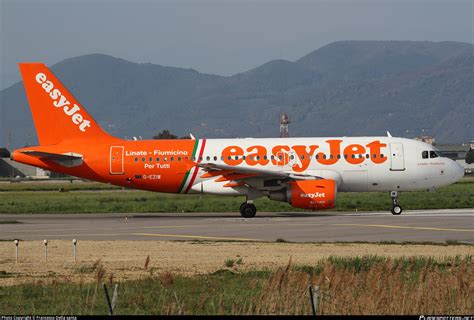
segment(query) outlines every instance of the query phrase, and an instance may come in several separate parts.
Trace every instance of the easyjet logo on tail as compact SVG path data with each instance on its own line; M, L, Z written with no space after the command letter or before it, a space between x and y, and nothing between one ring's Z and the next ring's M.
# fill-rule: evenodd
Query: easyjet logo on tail
M67 98L63 95L59 89L55 88L53 82L49 81L44 73L39 73L35 76L37 83L41 84L41 85L45 92L49 94L50 97L53 101L53 106L57 108L62 108L65 114L70 117L72 122L79 127L79 131L85 132L86 128L90 127L90 121L85 119L80 112L81 110L79 106L75 103L71 108L71 104Z
M251 146L245 149L239 146L230 146L223 149L222 154L223 161L228 165L233 166L239 165L244 162L251 166L260 165L264 166L270 163L277 166L284 166L290 164L295 172L302 172L308 168L313 158L320 164L325 165L333 165L340 161L344 161L351 164L360 164L369 159L375 164L379 164L386 161L387 157L383 155L382 148L387 147L387 144L382 143L378 140L373 141L365 145L357 144L352 144L348 145L344 148L341 147L342 140L326 140L329 150L328 154L316 151L321 147L318 145L278 145L273 147L269 157L267 147L259 145Z

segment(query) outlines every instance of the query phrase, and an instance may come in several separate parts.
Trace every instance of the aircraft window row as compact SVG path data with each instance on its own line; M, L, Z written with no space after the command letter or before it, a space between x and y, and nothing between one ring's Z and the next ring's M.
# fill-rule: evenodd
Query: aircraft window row
M422 157L423 159L434 158L440 157L440 156L437 151L432 150L430 151L423 151L422 153Z
M150 157L148 159L145 157L139 158L137 157L133 160L138 163L141 159L141 162L159 162L170 162L186 160L191 159L187 156L183 157L180 156L176 157L157 157L156 158ZM230 160L237 160L241 159L244 160L248 159L253 160L258 160L262 159L266 160L270 159L273 160L276 158L283 161L283 155L279 154L278 156L271 155L269 158L266 154L264 157L248 155L250 156L228 156L227 159ZM217 156L208 156L204 157L202 156L200 157L192 157L191 160L194 161L204 161L202 160L210 161L213 159L215 161L219 160ZM370 159L370 154L357 154L359 155L352 154L351 157L352 159L359 158L359 159L363 158ZM430 151L429 154L430 158L434 158L440 156L434 151ZM422 155L423 159L428 158L428 151L423 151ZM385 156L382 154L378 155L374 153L372 156L374 159L378 157L382 158ZM289 157L291 161L295 159L295 155L291 154ZM320 159L319 154L315 154L315 159ZM324 153L321 159L326 159L328 158ZM305 159L305 155L301 155L300 157L303 161ZM335 156L331 154L328 159L333 159ZM341 159L342 157L339 153L336 159ZM345 154L343 156L346 160L349 155ZM222 162L225 158L221 155L220 159Z
M148 160L148 162L154 162L152 161L161 162L174 161L176 160L174 159L178 160L176 161L189 160L189 157L185 157L183 158L179 156L180 157L169 157L171 158L166 157L160 158L161 157L152 158L154 157L149 157ZM137 156L134 160L135 162L139 162L140 160ZM141 160L142 162L146 162L147 160L144 156Z

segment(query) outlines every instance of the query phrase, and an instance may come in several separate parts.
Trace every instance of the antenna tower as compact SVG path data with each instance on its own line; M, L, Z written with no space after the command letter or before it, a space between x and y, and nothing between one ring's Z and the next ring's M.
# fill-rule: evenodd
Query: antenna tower
M289 137L289 123L290 123L288 115L286 113L282 113L280 117L280 137L285 138L285 137Z

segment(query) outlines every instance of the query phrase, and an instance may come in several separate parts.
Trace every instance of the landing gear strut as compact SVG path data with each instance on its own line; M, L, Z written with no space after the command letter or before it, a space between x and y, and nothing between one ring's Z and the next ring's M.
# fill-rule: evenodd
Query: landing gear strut
M391 190L390 195L392 202L392 207L391 211L393 215L399 215L401 214L403 210L401 206L399 205L398 200L398 192L396 191L392 191Z
M247 218L253 218L256 214L257 209L253 203L245 202L241 204L240 209L240 213L242 217Z

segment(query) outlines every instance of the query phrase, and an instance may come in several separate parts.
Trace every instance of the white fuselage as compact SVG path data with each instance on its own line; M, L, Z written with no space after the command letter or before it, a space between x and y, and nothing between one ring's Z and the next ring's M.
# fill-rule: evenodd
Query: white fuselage
M240 139L207 139L202 152L202 159L195 159L202 162L229 165L239 168L251 168L257 170L289 172L336 180L340 192L406 191L429 190L454 183L464 176L463 168L451 159L439 156L433 146L416 140L391 137L328 137L326 138L300 138L260 139L256 138ZM201 178L199 173L191 189L194 192L241 195L247 193L246 188L223 188L224 182L216 182L212 179Z

